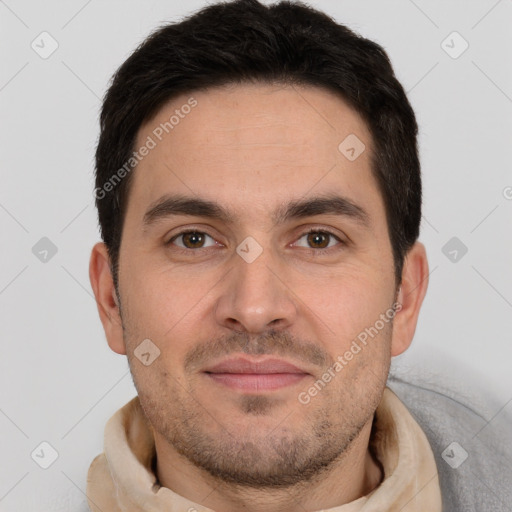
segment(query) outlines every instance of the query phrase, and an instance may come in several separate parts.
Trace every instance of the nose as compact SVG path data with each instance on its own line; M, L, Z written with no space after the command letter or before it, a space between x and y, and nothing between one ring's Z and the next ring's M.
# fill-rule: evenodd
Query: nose
M262 254L255 260L249 263L235 254L232 272L228 273L215 309L216 320L219 324L232 330L258 334L271 329L285 330L293 324L297 315L297 308L290 285L287 282L285 268L274 258L269 250L264 250Z

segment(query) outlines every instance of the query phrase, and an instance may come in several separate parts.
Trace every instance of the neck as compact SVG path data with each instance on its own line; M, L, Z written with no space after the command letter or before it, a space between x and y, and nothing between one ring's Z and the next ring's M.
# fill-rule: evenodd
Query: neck
M372 421L369 421L339 460L334 463L315 479L290 487L277 489L240 487L214 478L207 472L195 466L173 449L156 431L154 432L157 457L156 472L161 485L194 502L211 509L229 512L293 512L297 510L297 504L301 504L301 510L308 511L326 509L346 504L370 493L379 485L383 478L383 474L380 463L373 456L369 448Z

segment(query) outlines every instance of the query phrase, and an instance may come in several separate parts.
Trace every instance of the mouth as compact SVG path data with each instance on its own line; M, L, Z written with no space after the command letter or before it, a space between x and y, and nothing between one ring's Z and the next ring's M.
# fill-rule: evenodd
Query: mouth
M205 375L214 382L232 389L247 392L251 392L272 391L297 384L310 375L308 372L285 360L273 358L261 360L256 360L243 357L236 357L224 360L219 363L204 370Z

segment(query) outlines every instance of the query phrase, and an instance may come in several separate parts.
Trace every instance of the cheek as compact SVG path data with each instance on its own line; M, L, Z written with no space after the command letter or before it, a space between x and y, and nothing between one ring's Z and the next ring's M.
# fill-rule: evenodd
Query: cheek
M126 280L125 292L127 308L131 319L137 322L139 328L146 328L154 337L164 338L188 316L193 316L201 301L207 294L211 287L209 278L204 274L194 277L187 268L170 271L151 270L148 264L130 268L130 278Z
M322 276L316 275L314 279L305 276L298 282L292 288L301 301L304 313L315 318L318 324L319 319L324 325L327 333L337 339L339 344L350 340L358 335L360 331L374 324L379 318L381 313L385 313L392 303L391 289L391 283L387 277L383 283L382 274L377 269L355 268L345 269Z
M149 366L138 369L137 375L144 382L160 386L179 385L174 379L178 380L183 386L182 361L193 345L204 340L208 340L212 333L213 290L217 279L203 272L193 276L188 269L175 269L171 271L151 271L148 266L141 265L137 270L133 266L122 297L123 315L125 327L125 342L132 355L142 340L149 339L159 350L158 358ZM170 367L174 369L171 377L165 373ZM137 361L133 361L134 367L143 366Z

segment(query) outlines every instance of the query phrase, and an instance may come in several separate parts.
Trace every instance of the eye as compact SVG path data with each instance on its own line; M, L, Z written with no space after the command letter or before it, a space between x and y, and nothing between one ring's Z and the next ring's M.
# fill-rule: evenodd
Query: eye
M185 249L198 249L213 246L216 244L215 240L209 235L203 232L197 231L185 231L176 235L167 242L167 246L173 244ZM207 244L207 239L209 239L214 243Z
M331 232L323 230L313 229L302 235L295 244L296 245L310 249L328 249L336 245L336 242L343 245L342 240ZM298 243L303 239L305 239L305 244Z
M317 253L328 250L339 245L343 246L346 243L333 233L323 229L311 229L300 237L293 245L306 248ZM203 249L219 245L214 238L204 232L193 230L187 230L174 235L165 245L173 245L184 250Z

